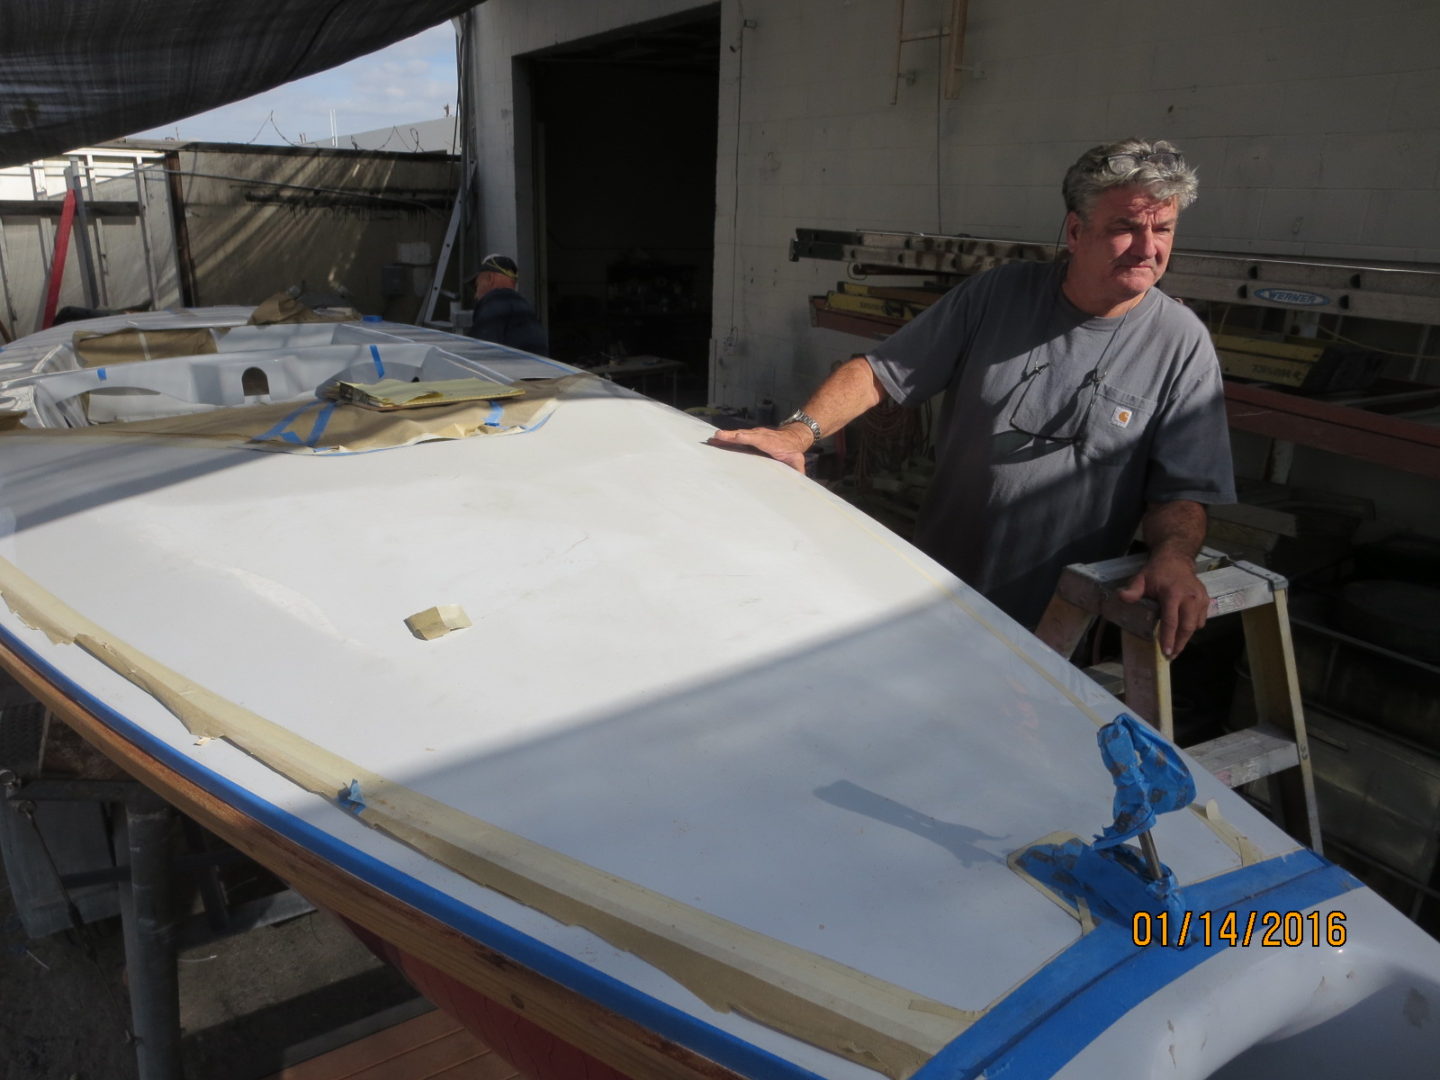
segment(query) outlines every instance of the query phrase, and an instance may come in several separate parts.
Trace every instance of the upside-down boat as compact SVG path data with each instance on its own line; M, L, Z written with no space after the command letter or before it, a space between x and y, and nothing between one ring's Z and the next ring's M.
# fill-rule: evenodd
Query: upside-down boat
M702 421L559 363L444 332L373 320L261 326L231 309L125 317L49 331L0 350L9 429L0 441L0 660L67 722L133 774L350 924L530 1077L834 1078L1433 1077L1440 1055L1440 946L1345 872L1305 849L1197 766L1193 803L1158 818L1152 836L1177 889L1162 906L1118 877L1087 882L1079 863L1047 877L1036 852L1084 851L1111 819L1116 794L1095 737L1124 707L953 576L817 484L770 460L711 447ZM417 408L377 408L334 399L327 386L413 386L483 380L491 396Z

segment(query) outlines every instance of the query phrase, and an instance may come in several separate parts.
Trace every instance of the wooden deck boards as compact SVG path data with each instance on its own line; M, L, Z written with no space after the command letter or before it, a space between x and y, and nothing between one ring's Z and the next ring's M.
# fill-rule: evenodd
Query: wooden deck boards
M445 1013L434 1010L275 1073L266 1080L524 1080L518 1072Z

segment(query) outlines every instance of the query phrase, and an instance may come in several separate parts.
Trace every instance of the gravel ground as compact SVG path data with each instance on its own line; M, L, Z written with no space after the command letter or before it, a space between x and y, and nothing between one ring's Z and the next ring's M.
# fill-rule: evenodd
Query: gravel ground
M259 1080L300 1059L333 1047L329 1034L416 1001L415 993L395 972L376 959L330 915L318 912L183 952L179 962L183 1064L189 1080ZM36 940L29 939L20 924L7 883L0 876L0 1076L7 1080L133 1080L137 1075L125 978L125 958L119 922L114 919Z
M188 1080L262 1080L285 1066L364 1034L367 1024L424 1004L404 980L367 950L332 915L316 912L183 951L178 962L182 1063ZM100 917L119 909L106 897L88 909L98 921L34 940L26 935L9 879L0 865L0 1080L138 1080L120 919ZM123 779L123 774L61 724L40 725L41 711L0 671L0 765L24 776L102 780ZM231 904L270 896L282 885L256 865L232 853L220 855L216 868ZM177 818L170 840L177 854L224 849L213 837ZM172 877L179 911L199 911L194 872L178 867ZM77 845L91 826L68 818L62 835ZM97 820L105 863L110 865L103 825ZM43 743L43 768L36 763Z

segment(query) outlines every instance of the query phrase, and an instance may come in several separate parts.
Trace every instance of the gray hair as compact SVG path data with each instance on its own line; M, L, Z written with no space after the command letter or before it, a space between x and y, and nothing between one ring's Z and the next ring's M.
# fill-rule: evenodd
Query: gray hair
M1088 149L1067 171L1062 186L1066 209L1086 218L1097 199L1107 190L1123 186L1140 186L1153 198L1161 201L1176 199L1179 211L1187 208L1197 197L1198 181L1196 171L1185 163L1176 147L1164 140L1152 142L1135 138L1130 138ZM1157 163L1143 159L1158 154L1173 154L1175 163ZM1134 157L1132 162L1115 161L1126 156Z

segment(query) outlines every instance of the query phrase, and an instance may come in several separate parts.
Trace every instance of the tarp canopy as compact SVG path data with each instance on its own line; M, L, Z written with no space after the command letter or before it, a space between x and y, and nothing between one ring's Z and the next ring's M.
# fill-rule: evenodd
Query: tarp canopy
M3 0L0 4L0 167L23 163L166 124L337 65L406 38L474 6L477 0L275 0L261 4L234 0Z

